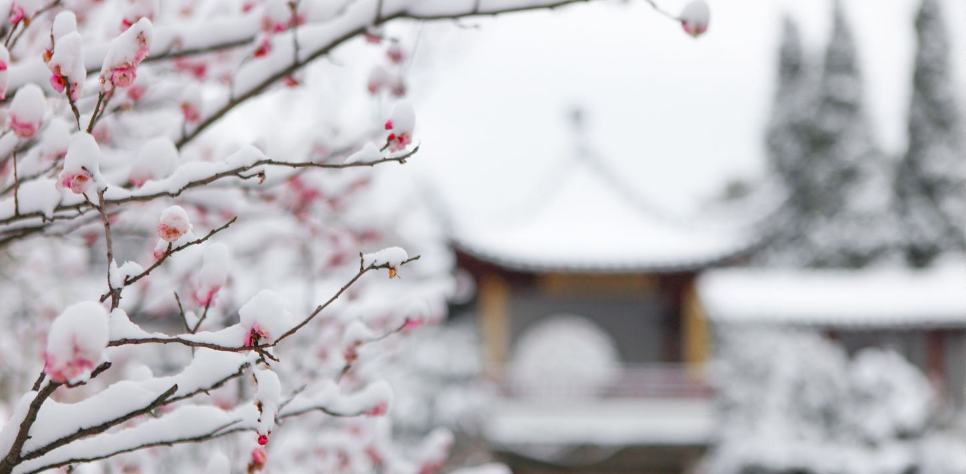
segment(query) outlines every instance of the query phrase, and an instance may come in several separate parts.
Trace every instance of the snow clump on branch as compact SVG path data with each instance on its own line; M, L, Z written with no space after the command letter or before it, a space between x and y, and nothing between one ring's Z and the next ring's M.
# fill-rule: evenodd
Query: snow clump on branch
M46 99L40 87L31 83L20 88L15 95L10 107L7 123L8 128L19 138L28 139L34 137L42 125L46 109Z
M292 322L294 318L292 314L287 308L285 301L277 292L270 290L261 290L239 309L241 324L245 331L246 337L244 343L253 347L261 343L268 344L274 343L280 336L293 327Z
M679 19L685 32L695 38L705 33L708 27L710 18L710 10L707 4L704 0L693 0L682 9Z
M87 301L71 305L55 319L48 335L45 356L45 372L52 382L76 384L87 381L98 363L104 359L104 352L109 341L109 327L107 311L99 303Z

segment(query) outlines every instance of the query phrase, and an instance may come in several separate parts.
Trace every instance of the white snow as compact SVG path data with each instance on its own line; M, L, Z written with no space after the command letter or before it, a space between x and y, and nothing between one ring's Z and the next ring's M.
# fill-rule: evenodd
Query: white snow
M258 334L262 343L273 343L276 339L294 326L294 317L287 307L285 300L275 291L263 289L242 306L239 310L241 325L247 333L253 332Z
M133 76L134 71L150 50L153 33L153 27L151 21L146 18L142 18L110 42L110 46L104 57L100 77L103 91L108 91L113 88L116 76L115 71L127 71Z
M99 146L93 136L83 132L72 135L64 161L64 166L60 176L60 184L78 194L84 194L88 190L91 181L98 182L100 175L99 164L101 155Z
M132 184L140 185L149 180L161 180L171 175L177 166L178 152L174 144L170 139L163 137L156 137L146 141L139 150L131 169L129 178Z
M112 289L116 289L123 288L126 279L137 275L144 271L143 267L137 263L132 261L127 261L118 268L116 261L112 261L110 267L110 285Z
M255 399L260 407L260 413L256 430L260 435L269 435L274 428L275 419L278 413L279 406L281 402L281 384L277 374L271 370L254 368L253 372L257 386L255 395Z
M228 457L222 451L217 451L210 459L206 467L204 474L231 474L231 463Z
M453 474L512 474L512 472L506 465L499 463L489 463L476 466L459 468L451 472Z
M67 307L54 321L48 333L45 356L46 362L45 371L50 379L57 382L78 383L86 380L104 357L104 352L109 340L109 332L108 313L100 303L85 301Z
M393 108L389 118L392 122L391 131L398 134L407 133L412 134L414 130L416 121L414 110L410 100L400 100Z
M710 18L710 10L707 4L704 0L691 0L682 10L679 17L684 27L685 31L695 37L701 34L707 29Z
M65 76L71 85L71 91L75 100L80 97L83 84L87 76L87 72L84 65L83 48L83 41L80 33L73 31L56 40L54 52L48 65L54 75Z
M44 157L51 160L57 158L62 157L67 153L71 138L70 125L64 118L56 117L50 120L43 132L40 145L41 153Z
M67 10L59 12L55 17L51 29L51 34L55 40L57 40L70 33L77 31L77 23L76 16L73 11Z
M30 83L18 89L10 106L8 120L8 127L12 128L15 134L21 138L32 138L39 130L46 111L46 100L43 91L35 84Z
M30 405L39 393L35 391L30 391L23 394L13 410L13 412L0 431L0 451L9 452L16 438L19 431L20 425L26 417Z
M246 145L230 155L224 160L231 169L244 167L247 168L254 166L259 161L267 159L267 156L259 149L250 145Z
M699 267L733 256L752 246L758 240L754 233L741 229L706 227L683 222L663 213L637 194L628 195L612 183L611 176L590 161L572 158L556 164L557 179L545 180L552 186L535 188L511 212L500 215L485 215L453 209L445 212L452 221L451 231L454 240L461 249L480 258L509 268L528 270L575 270L599 272L666 271ZM626 191L633 190L633 181L628 181Z
M225 244L219 243L213 243L206 246L201 269L199 275L199 283L202 289L207 291L216 290L224 286L230 273L231 263L231 257L229 249Z
M363 267L387 265L391 268L398 268L402 263L408 259L408 255L406 251L399 247L390 247L371 253L363 254Z
M370 142L365 144L362 149L350 155L345 162L346 164L357 163L357 162L366 163L377 161L383 158L382 153L376 145Z
M966 274L962 261L949 261L932 268L919 271L910 269L872 268L865 270L826 270L724 269L707 272L699 278L697 287L703 306L712 320L722 323L750 323L812 325L838 327L900 327L915 326L966 327Z
M26 213L40 212L48 218L52 217L55 208L60 204L62 197L61 191L57 189L56 181L49 179L36 179L31 181L27 181L21 184L17 192L19 199L19 212Z

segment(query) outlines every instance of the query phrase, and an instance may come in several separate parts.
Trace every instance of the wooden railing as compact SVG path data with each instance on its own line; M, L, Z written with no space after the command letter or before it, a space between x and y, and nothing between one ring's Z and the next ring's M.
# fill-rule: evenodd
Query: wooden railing
M699 371L681 364L656 363L650 364L624 365L607 383L597 387L588 387L577 381L556 382L552 384L541 381L512 380L508 367L495 368L489 372L501 395L507 398L537 398L548 395L558 398L564 398L593 396L599 398L709 398L713 392L704 375Z

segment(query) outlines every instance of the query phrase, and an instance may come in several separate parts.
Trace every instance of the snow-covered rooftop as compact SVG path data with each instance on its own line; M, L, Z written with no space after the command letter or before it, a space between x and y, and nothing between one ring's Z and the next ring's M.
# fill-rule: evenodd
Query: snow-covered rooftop
M803 325L849 328L898 327L966 327L966 262L958 260L944 262L934 268L919 270L896 268L880 268L864 270L790 270L741 268L717 270L705 273L698 280L699 296L710 319L722 323L753 323Z
M759 237L742 229L705 226L679 220L644 202L630 185L631 181L614 177L601 168L600 163L585 157L560 163L556 176L548 177L549 186L534 185L531 200L522 203L508 216L489 218L466 213L448 212L453 240L460 249L480 259L513 269L533 271L587 271L615 273L645 271L677 271L703 267L732 257L752 247Z

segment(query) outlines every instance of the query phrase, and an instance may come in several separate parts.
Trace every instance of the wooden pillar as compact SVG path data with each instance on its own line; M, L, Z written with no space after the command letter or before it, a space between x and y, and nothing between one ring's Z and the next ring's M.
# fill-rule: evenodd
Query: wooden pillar
M508 312L509 300L509 288L505 280L500 275L486 274L479 281L478 316L479 331L481 335L483 344L483 359L485 366L485 370L488 375L499 375L507 359L509 340L509 316Z
M711 347L711 339L710 328L704 311L693 283L689 283L685 290L682 305L682 316L684 320L683 331L684 360L690 370L696 373L700 373L708 359Z

